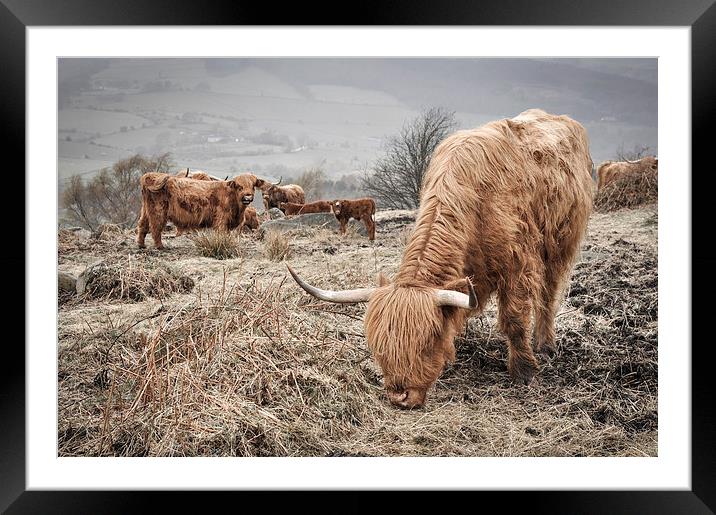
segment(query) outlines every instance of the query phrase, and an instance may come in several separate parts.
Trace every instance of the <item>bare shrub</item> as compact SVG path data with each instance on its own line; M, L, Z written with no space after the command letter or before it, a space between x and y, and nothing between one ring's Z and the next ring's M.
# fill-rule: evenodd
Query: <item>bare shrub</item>
M321 199L323 197L324 183L326 179L326 174L319 166L305 171L296 179L295 184L301 186L305 194L307 203L313 200Z
M202 256L221 260L234 258L240 256L240 246L236 236L232 232L212 230L205 230L189 237L199 251Z
M362 186L368 196L373 197L382 208L397 209L413 209L418 207L423 177L428 167L431 156L435 148L456 126L454 114L441 108L431 108L405 125L399 134L390 138L385 145L385 156L377 161L371 173L366 174L362 180Z
M135 226L139 216L142 201L139 179L144 173L157 171L168 172L171 165L170 154L164 154L150 158L139 154L119 161L110 168L103 169L96 175L86 182L78 175L71 176L69 184L62 194L61 205L65 209L70 222L95 232L102 223L112 223L124 228Z
M263 253L270 261L280 261L288 258L290 254L290 249L289 238L287 234L274 230L270 230L265 234L263 242Z

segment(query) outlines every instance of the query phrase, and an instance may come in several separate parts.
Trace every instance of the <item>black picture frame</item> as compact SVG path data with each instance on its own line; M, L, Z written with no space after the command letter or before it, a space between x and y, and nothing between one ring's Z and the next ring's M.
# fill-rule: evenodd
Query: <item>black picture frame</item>
M455 2L403 1L380 4L356 3L351 9L290 2L278 9L274 4L239 1L181 2L168 0L0 0L0 53L4 72L0 81L4 147L20 158L14 169L25 169L25 29L30 26L92 26L92 25L573 25L573 26L690 26L692 39L692 170L699 170L698 174L682 171L685 180L691 180L692 203L692 489L690 491L531 491L478 492L477 496L484 509L497 504L513 508L521 507L535 513L714 513L716 511L716 415L714 414L715 384L712 380L711 339L698 337L697 327L706 325L694 323L710 319L716 260L709 251L711 201L706 196L713 190L714 175L708 164L712 145L709 129L716 117L716 6L714 0L634 0L607 3L580 0L493 0L476 3L465 0ZM0 508L8 513L126 513L147 510L151 500L158 500L166 512L176 506L191 507L187 492L77 492L77 491L25 491L25 350L17 344L18 339L5 339L3 373L0 374ZM1 256L4 271L25 268L25 224L8 223L4 236L15 243L13 253ZM212 502L276 504L272 493L211 493ZM25 183L13 185L13 194L3 204L14 213L25 213ZM340 511L364 511L375 507L355 491L347 495L355 500L342 499ZM5 324L10 329L21 316L6 309L24 310L25 301L6 306ZM418 492L396 498L405 510L412 504L425 503ZM7 279L14 291L25 291L18 273ZM335 501L322 497L316 509L336 509Z

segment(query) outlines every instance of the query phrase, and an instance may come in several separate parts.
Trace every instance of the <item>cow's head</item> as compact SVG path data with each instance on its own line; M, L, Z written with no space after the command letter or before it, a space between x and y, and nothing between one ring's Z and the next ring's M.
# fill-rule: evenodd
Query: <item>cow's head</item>
M364 323L368 347L384 375L384 384L388 398L392 404L402 408L420 408L425 402L427 390L434 384L448 361L454 360L455 353L453 341L459 327L457 309L476 309L477 298L472 284L468 278L449 284L449 289L412 286L390 282L380 274L377 287L342 291L321 290L306 283L289 266L289 271L298 284L307 292L319 299L331 302L344 303L368 302ZM467 293L455 290L462 287Z
M337 215L340 215L341 213L342 206L343 202L342 200L333 200L331 204L331 208L333 212Z
M251 204L254 198L254 191L259 180L254 174L241 174L228 181L229 185L235 193L238 202L245 207Z

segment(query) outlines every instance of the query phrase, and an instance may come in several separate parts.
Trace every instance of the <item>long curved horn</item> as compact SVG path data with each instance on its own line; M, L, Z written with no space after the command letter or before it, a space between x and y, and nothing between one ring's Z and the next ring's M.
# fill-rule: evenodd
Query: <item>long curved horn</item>
M330 290L323 290L310 285L300 278L288 264L287 266L288 270L296 282L308 293L321 300L337 303L352 303L367 302L375 288L363 288L351 290L334 291Z
M635 164L639 162L640 161L642 160L640 159L633 161L626 159L625 160L625 161L631 164Z
M216 181L220 181L223 180L218 177L208 174L207 174L210 178L211 180Z
M436 306L452 306L467 309L474 309L478 306L477 297L474 288L470 279L466 276L467 287L468 285L469 295L453 290L436 290L434 298Z
M224 180L224 181L228 180L229 176L230 175L227 175Z
M188 178L189 176L189 167L186 168L185 177Z
M275 183L270 183L275 186L276 186L280 184L282 180L282 176L281 175L279 181Z

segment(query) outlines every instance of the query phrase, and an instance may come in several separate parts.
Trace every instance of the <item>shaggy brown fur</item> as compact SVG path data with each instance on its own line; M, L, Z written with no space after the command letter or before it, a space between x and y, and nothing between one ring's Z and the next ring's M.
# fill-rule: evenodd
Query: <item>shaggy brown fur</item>
M648 156L636 161L607 161L601 164L597 170L597 183L598 191L608 184L613 182L625 174L630 173L644 171L658 171L658 159L654 156Z
M508 369L514 381L528 384L539 368L530 343L531 318L534 314L534 350L551 355L555 350L554 320L560 296L585 233L592 206L591 160L585 128L569 117L552 115L533 108L513 118L495 121L473 130L460 131L446 138L435 150L424 179L416 227L405 250L398 272L391 284L383 277L368 303L364 326L369 347L384 374L384 383L391 402L403 408L421 407L429 387L437 380L446 362L455 359L454 339L468 316L477 314L495 292L499 310L499 327L508 337ZM472 312L452 307L437 307L431 297L433 288L465 290L465 276L472 278L480 307Z
M251 231L256 231L259 227L260 223L256 209L252 206L248 206L244 211L243 219L239 226L239 233L240 235L246 226Z
M192 172L189 171L189 168L186 169L175 174L176 177L190 178L190 179L206 181L213 181L217 180L206 173L202 171ZM174 237L178 237L182 235L185 231L181 228L177 226Z
M332 209L336 217L340 224L340 230L341 234L345 234L346 230L346 225L351 218L362 221L367 229L370 241L375 239L375 201L370 198L364 198L353 200L334 200L332 204Z
M332 210L331 203L327 201L317 201L311 203L303 204L288 202L283 202L279 204L279 209L284 212L286 216L313 213L331 212Z
M146 173L140 179L143 202L138 228L137 242L140 247L144 247L145 236L150 230L157 249L162 249L161 233L167 221L171 221L181 231L210 227L228 231L239 226L243 218L244 210L253 200L255 188L259 179L252 174L242 174L229 181L199 181L188 178L180 178L162 173Z
M265 210L267 211L272 208L280 208L282 202L288 203L305 204L305 194L301 186L293 184L284 186L276 186L267 181L260 181L259 187L262 191Z

